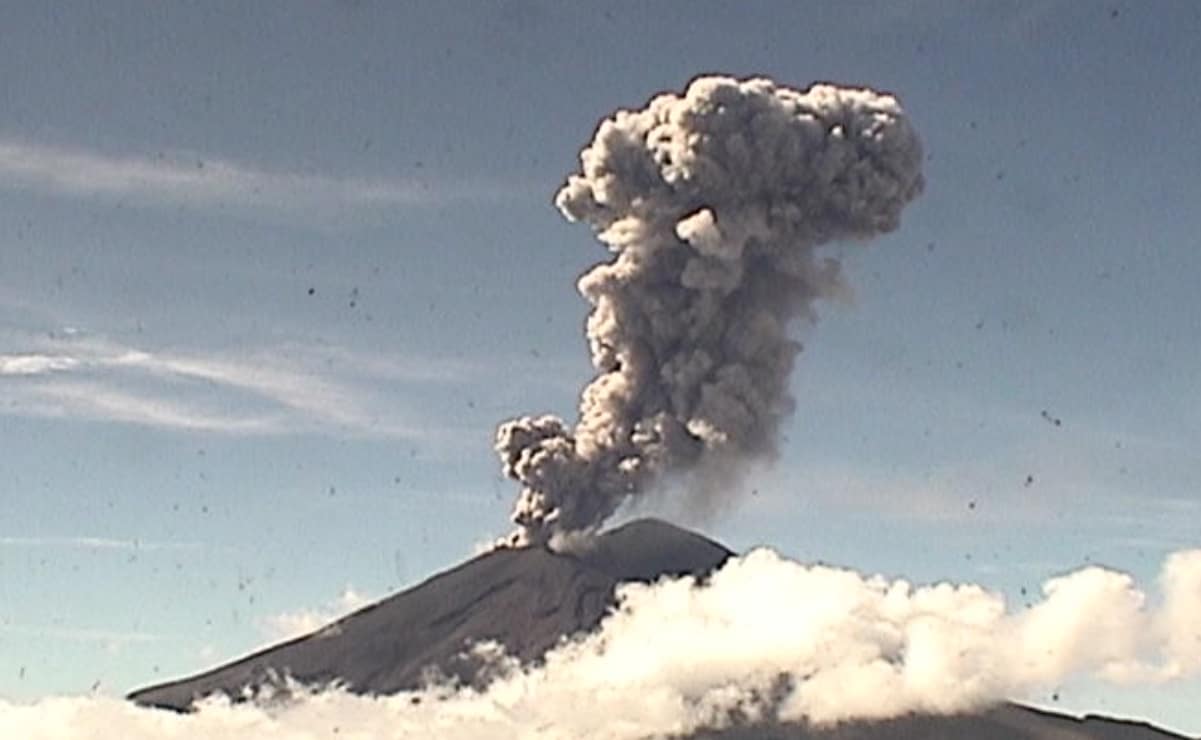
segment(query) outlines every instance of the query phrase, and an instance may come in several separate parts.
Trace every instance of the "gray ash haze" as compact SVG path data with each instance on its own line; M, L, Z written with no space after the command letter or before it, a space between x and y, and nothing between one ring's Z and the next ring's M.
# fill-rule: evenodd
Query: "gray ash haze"
M684 476L687 496L701 500L730 495L745 464L774 457L781 423L795 408L787 385L801 345L789 333L793 322L813 318L812 303L844 289L838 262L817 249L834 240L865 240L898 228L902 209L923 191L921 144L896 98L873 90L817 84L802 92L762 78L699 77L682 94L661 94L639 111L622 110L602 122L581 157L581 171L570 176L554 201L565 218L589 225L614 255L579 278L578 289L592 306L585 330L596 375L581 393L578 421L574 425L553 415L525 416L501 424L495 439L505 474L523 486L512 517L519 529L509 538L514 545L547 541L554 533L597 529L626 499L646 493L669 476Z

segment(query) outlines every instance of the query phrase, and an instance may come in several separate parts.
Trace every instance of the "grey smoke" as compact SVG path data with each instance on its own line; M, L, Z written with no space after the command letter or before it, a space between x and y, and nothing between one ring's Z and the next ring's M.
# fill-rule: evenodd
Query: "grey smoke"
M746 463L774 457L780 424L795 408L787 383L801 345L788 334L793 320L811 318L813 301L841 291L840 265L817 248L834 240L864 240L897 229L902 209L923 190L921 144L895 97L870 90L817 84L802 92L759 78L700 77L682 94L661 94L640 111L620 111L603 121L581 157L582 167L557 194L556 204L567 220L588 223L615 256L582 275L577 287L593 307L585 328L597 376L582 390L579 419L574 426L555 416L526 416L500 424L495 442L505 473L523 486L512 517L519 528L510 539L515 544L546 542L553 534L598 528L625 499L648 491L669 476L684 475L694 495L711 496L732 488Z

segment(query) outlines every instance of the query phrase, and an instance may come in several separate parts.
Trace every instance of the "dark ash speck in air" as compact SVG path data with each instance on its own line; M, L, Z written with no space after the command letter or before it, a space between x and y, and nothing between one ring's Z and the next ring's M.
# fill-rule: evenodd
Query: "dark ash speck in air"
M505 473L523 486L512 517L519 528L508 539L512 545L546 543L556 534L597 529L627 498L645 493L668 476L685 477L687 495L709 500L730 492L747 463L774 457L780 424L794 408L787 384L800 344L790 337L789 326L795 319L812 319L812 302L843 291L839 263L818 253L818 247L834 240L865 240L898 228L902 209L923 191L921 144L895 97L870 90L817 84L802 92L759 78L700 77L681 94L661 94L640 111L620 111L603 121L581 157L582 169L557 193L556 204L567 219L588 223L615 256L586 272L577 285L592 307L586 329L596 376L582 391L579 419L574 426L555 416L526 416L500 424L495 444Z

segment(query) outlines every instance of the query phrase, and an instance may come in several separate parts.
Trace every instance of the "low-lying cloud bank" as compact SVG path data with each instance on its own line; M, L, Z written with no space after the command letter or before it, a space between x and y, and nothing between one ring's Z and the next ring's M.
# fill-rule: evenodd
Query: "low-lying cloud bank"
M1045 582L1041 601L1021 609L1010 609L1002 595L973 584L919 586L837 568L800 564L763 549L732 560L705 583L690 577L621 587L619 607L596 633L563 644L535 668L521 668L488 645L476 649L491 654L495 680L481 691L435 684L424 691L366 699L330 689L254 705L209 701L191 716L142 708L113 698L51 697L29 705L0 702L0 736L45 740L197 738L277 738L281 739L438 737L637 738L687 733L696 728L757 719L804 720L818 724L896 716L906 712L958 713L1029 695L1074 677L1089 676L1120 683L1156 683L1201 673L1201 551L1176 552L1165 561L1154 600L1126 574L1092 566Z

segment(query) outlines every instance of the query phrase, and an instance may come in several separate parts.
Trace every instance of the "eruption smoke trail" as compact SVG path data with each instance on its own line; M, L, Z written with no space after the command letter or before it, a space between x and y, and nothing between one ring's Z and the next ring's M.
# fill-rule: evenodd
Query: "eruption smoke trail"
M597 376L582 392L579 421L573 428L556 416L522 417L500 425L495 441L505 474L523 485L512 517L518 526L511 544L545 543L556 532L596 529L628 497L644 492L669 473L696 473L690 487L699 495L714 495L729 488L746 462L773 457L780 422L794 409L787 382L800 345L787 334L792 319L812 316L811 303L842 289L838 262L817 255L817 247L834 240L869 238L898 228L901 210L923 190L921 145L895 98L872 91L820 84L803 93L763 79L700 77L682 95L660 94L642 111L620 111L600 124L594 139L581 155L582 169L557 193L556 204L567 219L588 223L617 257L588 271L577 286L593 307L585 327Z

